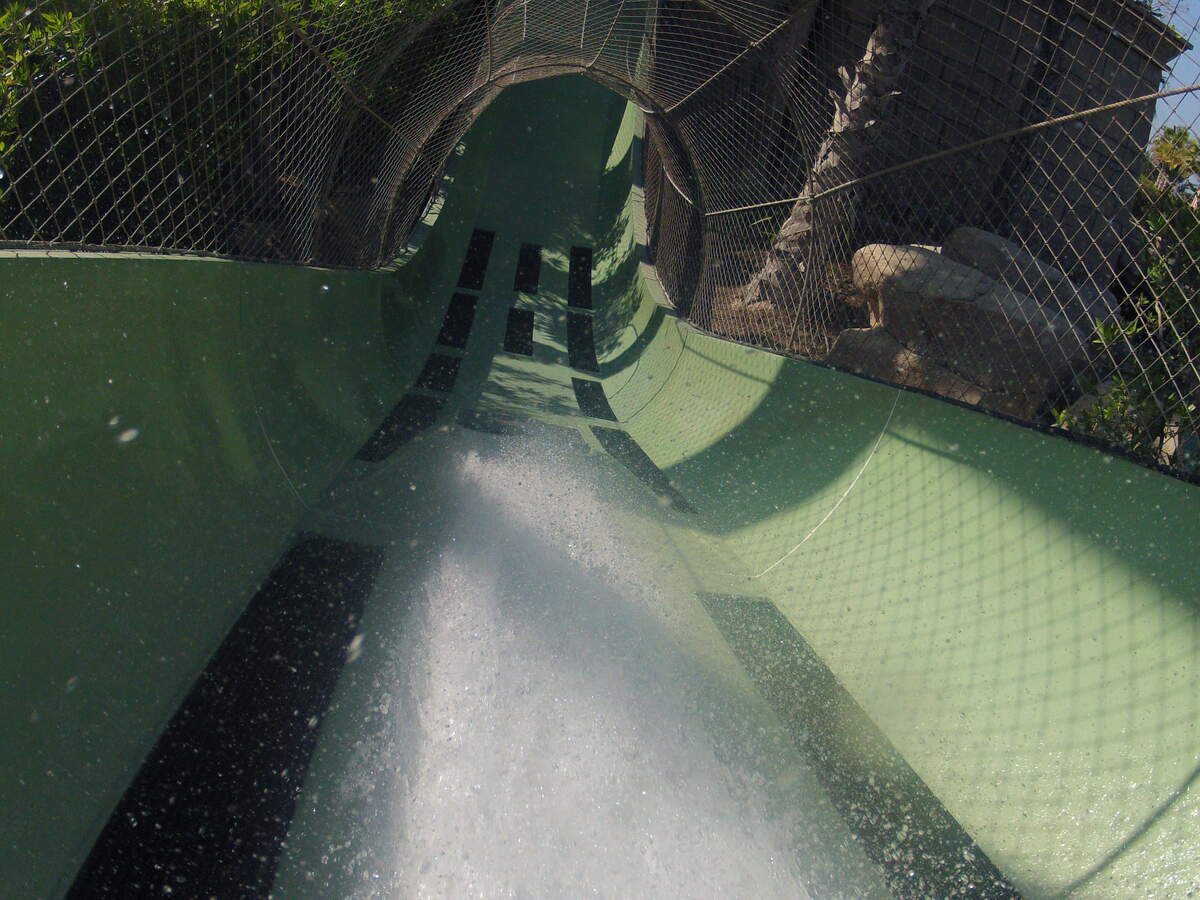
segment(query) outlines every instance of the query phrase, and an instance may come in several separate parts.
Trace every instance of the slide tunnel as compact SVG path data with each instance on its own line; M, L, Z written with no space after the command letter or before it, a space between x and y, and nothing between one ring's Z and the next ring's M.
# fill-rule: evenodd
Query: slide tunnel
M937 399L710 336L681 321L658 288L645 245L641 182L642 122L636 106L574 75L511 86L490 105L457 148L407 252L390 271L370 272L165 256L28 250L5 252L0 343L5 615L0 658L5 738L0 745L0 895L13 898L526 896L789 897L1184 897L1200 889L1200 611L1197 591L1200 497L1195 487L1083 445Z

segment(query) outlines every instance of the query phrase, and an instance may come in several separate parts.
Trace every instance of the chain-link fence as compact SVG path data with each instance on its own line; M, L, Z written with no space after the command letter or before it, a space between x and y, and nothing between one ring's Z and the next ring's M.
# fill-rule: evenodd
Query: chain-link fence
M1200 471L1200 145L1195 134L1200 59L1191 46L1196 26L1186 5L1128 0L264 0L35 0L0 10L0 240L11 244L151 249L374 268L393 260L428 203L441 166L481 110L506 84L563 73L584 73L630 98L648 117L645 192L650 257L671 300L701 328L1101 441L1184 475Z

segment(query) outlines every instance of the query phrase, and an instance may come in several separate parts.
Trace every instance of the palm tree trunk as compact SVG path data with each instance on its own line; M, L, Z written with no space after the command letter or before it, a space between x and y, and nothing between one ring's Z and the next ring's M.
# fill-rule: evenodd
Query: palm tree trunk
M779 305L810 307L821 295L819 274L830 254L853 233L856 217L855 203L849 193L815 204L813 199L827 190L866 174L877 143L872 131L882 123L897 89L923 20L935 0L884 0L862 58L851 69L844 67L839 71L845 95L832 94L835 108L832 124L814 156L804 189L776 237L767 261L746 287L745 304L768 302Z

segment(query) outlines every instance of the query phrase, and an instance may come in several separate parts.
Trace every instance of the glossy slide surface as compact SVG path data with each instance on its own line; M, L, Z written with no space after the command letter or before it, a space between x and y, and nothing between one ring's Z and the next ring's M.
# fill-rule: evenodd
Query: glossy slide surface
M0 259L0 470L4 627L0 631L0 895L349 897L529 895L831 897L1003 896L1176 897L1199 888L1197 767L1200 760L1200 494L1195 488L1087 448L919 395L719 340L677 320L644 260L637 111L589 81L562 77L509 88L483 115L452 160L410 256L392 273L357 273L184 258L24 252Z

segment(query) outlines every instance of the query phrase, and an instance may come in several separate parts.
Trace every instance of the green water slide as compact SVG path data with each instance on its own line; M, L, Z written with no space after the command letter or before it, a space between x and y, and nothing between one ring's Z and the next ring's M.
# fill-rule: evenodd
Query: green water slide
M391 272L359 272L166 256L29 251L7 253L0 282L5 625L0 634L0 896L13 897L721 896L726 897L1187 897L1200 890L1200 619L1197 607L1200 495L1195 487L1088 447L932 398L711 337L680 321L659 290L643 243L639 111L591 82L572 76L511 87L488 108L455 153L409 250Z

